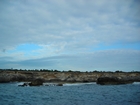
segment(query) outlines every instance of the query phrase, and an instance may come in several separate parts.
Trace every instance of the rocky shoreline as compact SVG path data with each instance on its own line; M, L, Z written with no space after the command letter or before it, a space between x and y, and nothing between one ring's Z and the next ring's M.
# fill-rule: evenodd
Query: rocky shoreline
M136 81L128 80L124 80L120 79L117 77L100 77L98 78L96 83L102 85L114 85L127 84L131 84Z
M39 71L29 71L11 70L0 70L0 83L15 82L15 81L22 82L28 82L32 83L29 85L36 86L31 82L34 81L39 80L42 82L38 84L40 85L44 82L48 82L52 83L53 82L60 83L64 82L71 83L78 83L93 82L97 82L97 83L102 85L103 84L117 84L133 82L140 82L140 72L79 72L75 71L71 72L58 72L52 71L54 72L43 71L45 72ZM100 79L98 78L102 78L102 82L98 80ZM107 78L110 79L110 80L105 79ZM117 78L116 80L112 78ZM106 80L108 81L105 81ZM106 83L103 83L104 82Z

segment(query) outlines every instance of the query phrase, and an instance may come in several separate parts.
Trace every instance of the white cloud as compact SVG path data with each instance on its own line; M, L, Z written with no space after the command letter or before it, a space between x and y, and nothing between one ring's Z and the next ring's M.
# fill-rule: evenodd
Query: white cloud
M32 43L37 44L43 46L43 48L35 51L40 54L34 57L34 56L27 57L21 56L24 60L34 59L32 58L37 59L52 56L57 56L65 54L69 55L70 54L78 54L82 52L85 53L89 53L90 49L94 49L96 47L100 44L108 44L113 46L114 44L119 43L125 44L138 43L140 42L140 26L139 28L140 20L140 3L137 1L129 0L120 0L122 1L114 0L78 0L74 1L62 0L49 0L45 1L41 0L27 1L29 0L20 1L17 0L13 1L0 1L0 34L0 57L10 56L14 59L21 59L17 57L22 53L24 56L24 52L17 52L13 54L5 53L8 51L15 48L19 45L26 43Z

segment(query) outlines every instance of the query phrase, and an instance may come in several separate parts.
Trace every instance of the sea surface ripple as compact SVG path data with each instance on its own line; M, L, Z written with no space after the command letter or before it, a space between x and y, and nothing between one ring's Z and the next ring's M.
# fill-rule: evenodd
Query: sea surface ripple
M103 85L97 85L96 83L80 84L64 84L64 86L47 86L27 87L19 87L18 84L20 83L1 83L0 86L0 105L140 105L140 83L129 84L125 85L107 85L101 86Z

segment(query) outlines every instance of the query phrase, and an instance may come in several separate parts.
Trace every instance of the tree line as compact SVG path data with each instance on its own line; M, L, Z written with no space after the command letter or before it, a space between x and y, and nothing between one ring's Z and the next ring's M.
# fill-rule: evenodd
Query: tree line
M8 69L0 69L0 71L5 71L3 70L12 71L29 71L42 72L86 72L86 73L90 72L88 73L93 72L97 73L100 72L98 73L103 72L108 72L112 73L114 72L112 71L100 71L96 70L90 71L79 71L69 70L65 71L65 70L60 71L62 70L52 69L15 69L12 68ZM119 70L115 70L117 71L113 71L116 73L122 73L125 71ZM136 71L132 70L131 72L140 72L140 71Z

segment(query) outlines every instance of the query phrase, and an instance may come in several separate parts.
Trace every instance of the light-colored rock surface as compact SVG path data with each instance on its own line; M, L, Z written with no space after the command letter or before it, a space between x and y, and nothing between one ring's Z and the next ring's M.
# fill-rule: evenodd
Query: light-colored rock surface
M0 83L4 82L19 81L25 81L29 82L37 79L41 79L46 82L96 82L99 77L118 77L120 79L125 80L140 81L140 72L131 72L127 73L121 72L118 73L114 72L47 72L31 71L19 71L21 70L15 71L9 71L11 70L7 71L1 70L0 73Z

